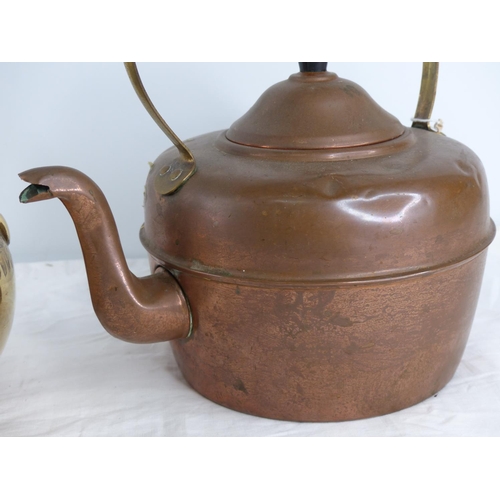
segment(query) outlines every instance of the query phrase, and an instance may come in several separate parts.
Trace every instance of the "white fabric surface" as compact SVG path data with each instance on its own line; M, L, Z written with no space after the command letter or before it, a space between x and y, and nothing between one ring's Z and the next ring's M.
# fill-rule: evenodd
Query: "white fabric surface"
M12 332L0 360L0 436L500 436L500 268L500 251L493 247L490 252L478 309L464 357L453 380L438 395L411 408L386 416L350 422L313 424L275 421L246 415L222 407L207 400L195 392L184 380L177 366L168 343L152 345L134 345L117 340L105 333L93 313L82 261L16 264L17 292L16 316ZM148 273L147 260L130 261L131 269L140 276Z

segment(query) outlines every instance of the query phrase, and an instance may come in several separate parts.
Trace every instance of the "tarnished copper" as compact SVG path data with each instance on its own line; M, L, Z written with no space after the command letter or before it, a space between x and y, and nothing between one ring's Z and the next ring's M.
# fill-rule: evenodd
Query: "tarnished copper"
M15 292L14 269L10 252L8 246L10 242L10 233L6 221L0 213L0 355L5 345L12 325L15 299Z
M24 202L59 196L75 219L85 257L94 305L109 331L126 339L174 340L171 345L184 376L198 392L218 403L240 411L271 418L304 421L338 421L375 416L405 408L434 394L450 380L458 365L468 337L478 297L487 249L496 231L490 218L486 179L483 167L476 155L460 143L426 129L406 127L379 106L359 86L325 71L306 71L268 89L251 110L227 130L203 135L190 141L190 150L196 159L197 171L181 188L165 196L157 187L158 177L180 157L173 147L157 157L149 173L145 194L145 223L139 235L149 254L152 271L164 268L165 292L152 290L156 277L139 280L128 273L108 206L98 188L79 172L59 167L30 170L21 176L32 184L23 194ZM146 294L154 305L139 320L137 302ZM191 318L192 335L187 335ZM424 98L433 100L424 89Z
M324 285L294 286L272 283L250 284L223 280L211 281L209 277L185 271L177 277L193 305L194 334L189 341L174 341L171 345L182 372L192 387L209 399L232 409L269 418L299 421L340 421L378 416L411 406L437 393L452 378L464 351L475 311L486 255L484 251L466 262L425 275L416 274L400 279Z

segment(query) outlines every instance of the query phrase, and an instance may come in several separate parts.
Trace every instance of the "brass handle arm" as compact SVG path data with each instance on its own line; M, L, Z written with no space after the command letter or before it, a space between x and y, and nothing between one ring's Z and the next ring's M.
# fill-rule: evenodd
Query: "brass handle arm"
M418 102L412 126L414 128L419 128L427 130L432 130L430 127L430 120L435 100L437 88L439 68L439 63L435 62L424 62L423 67L421 84Z
M155 183L155 187L158 193L162 195L172 194L184 184L196 171L196 165L194 157L192 153L173 131L163 119L151 101L143 85L135 62L125 62L124 64L130 80L135 91L144 107L155 122L173 143L179 152L180 158L173 164L164 166L160 175Z
M155 122L177 148L181 157L187 161L194 161L194 157L190 151L163 119L151 101L144 87L135 62L125 62L124 64L130 80L141 102Z

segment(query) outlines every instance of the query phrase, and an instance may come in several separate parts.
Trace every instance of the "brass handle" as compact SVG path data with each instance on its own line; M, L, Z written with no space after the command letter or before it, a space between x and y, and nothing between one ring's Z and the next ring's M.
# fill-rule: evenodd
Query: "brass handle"
M423 67L421 84L418 103L413 121L412 127L435 131L431 128L430 120L435 100L437 87L439 67L439 63L435 62L424 62Z
M172 194L184 184L196 171L196 164L192 153L173 131L163 119L151 101L143 85L135 62L125 62L124 64L131 83L141 102L154 121L173 143L179 152L180 158L168 165L162 166L155 181L155 187L158 193L163 195Z

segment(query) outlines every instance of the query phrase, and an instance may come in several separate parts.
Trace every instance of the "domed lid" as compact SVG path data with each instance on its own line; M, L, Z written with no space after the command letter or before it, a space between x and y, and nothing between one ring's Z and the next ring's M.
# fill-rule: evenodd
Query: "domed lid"
M385 142L400 136L406 131L402 124L393 116L384 110L358 85L351 81L340 78L334 73L326 72L326 63L301 63L301 72L290 76L289 79L272 86L262 95L251 109L231 126L226 133L226 138L231 142L260 148L309 150L314 149L348 148Z

